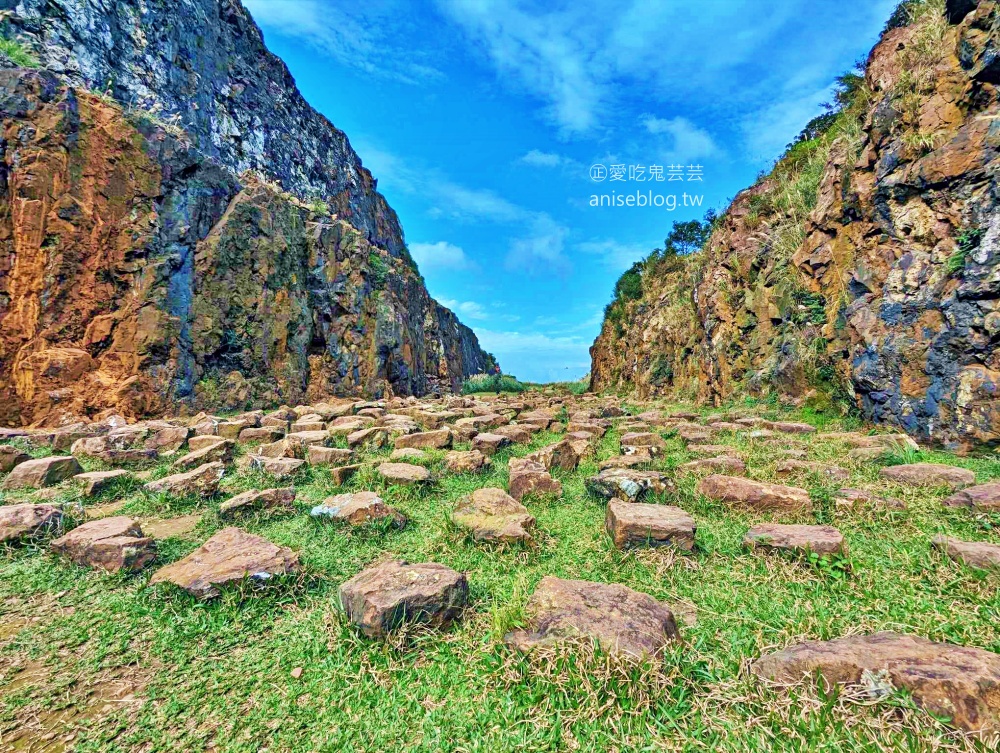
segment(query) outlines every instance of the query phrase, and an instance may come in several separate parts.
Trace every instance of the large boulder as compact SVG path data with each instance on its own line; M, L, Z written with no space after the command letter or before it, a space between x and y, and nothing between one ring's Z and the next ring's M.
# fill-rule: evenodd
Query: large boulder
M371 566L341 585L339 592L340 602L349 620L370 637L383 636L406 623L414 623L443 628L459 616L468 603L468 583L465 575L443 565L435 563L410 564L404 561L394 560Z
M448 470L453 473L475 473L480 472L489 467L491 461L485 455L477 450L470 451L452 451L447 453L445 457L445 465Z
M617 584L605 584L546 576L541 580L526 606L526 613L530 620L528 629L513 631L504 638L507 643L518 650L529 651L537 647L555 644L570 639L596 640L606 652L637 657L658 654L669 642L679 637L673 613L667 606L648 595Z
M293 573L300 569L298 557L291 549L278 546L263 538L245 532L238 528L230 527L218 532L192 553L180 560L158 570L151 578L150 584L169 582L202 599L208 599L219 595L223 587L240 582L248 578L260 583L265 582L273 576Z
M785 684L799 682L818 676L828 684L856 685L871 676L884 676L893 687L907 691L917 705L940 717L950 718L952 724L962 730L990 734L1000 733L1000 655L980 649L935 642L919 637L888 632L869 635L850 636L829 641L812 641L795 645L757 660L750 668L759 677Z
M809 493L801 488L757 482L745 478L722 475L712 475L705 478L698 484L697 491L710 499L723 502L729 505L762 512L779 511L811 511L812 505Z
M524 506L501 489L493 488L480 488L461 500L452 515L453 522L460 528L467 530L477 540L498 543L527 542L531 540L531 530L535 524L535 520Z
M55 485L70 477L80 474L84 471L77 460L71 456L58 457L54 456L24 461L16 465L3 482L2 489L7 490L15 490L29 488L42 488Z
M396 449L408 448L427 449L444 449L452 447L453 435L450 429L444 428L436 430L406 434L396 437L394 444Z
M139 524L133 519L121 515L87 522L51 542L51 548L58 553L62 554L78 565L96 567L112 572L123 570L139 571L156 557L156 546L153 539L144 535Z
M63 514L59 507L47 504L0 505L0 543L11 543L27 538L37 537L56 529L62 524Z
M542 463L547 470L559 469L565 471L572 471L576 469L580 460L580 454L576 450L572 442L565 439L557 443L550 445L528 454L526 458Z

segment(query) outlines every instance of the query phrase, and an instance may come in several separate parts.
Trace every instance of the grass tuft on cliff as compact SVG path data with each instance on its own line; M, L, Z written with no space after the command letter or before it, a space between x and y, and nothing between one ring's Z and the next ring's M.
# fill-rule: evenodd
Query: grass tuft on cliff
M469 377L462 383L461 394L490 393L508 392L519 393L529 388L513 376L504 374L478 374Z
M35 68L39 67L39 61L28 51L27 47L17 40L4 37L0 37L0 52L8 58L15 66L23 68Z

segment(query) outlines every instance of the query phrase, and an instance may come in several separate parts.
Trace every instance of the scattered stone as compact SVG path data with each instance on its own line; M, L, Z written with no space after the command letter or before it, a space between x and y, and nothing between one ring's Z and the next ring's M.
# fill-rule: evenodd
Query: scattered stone
M550 471L556 468L565 471L574 471L579 463L580 455L574 448L572 443L567 440L563 440L528 454L526 458L542 463L546 470Z
M362 468L362 464L351 464L353 465L336 466L331 468L331 477L335 485L344 485L356 472Z
M31 459L30 455L13 446L7 445L0 445L0 473L8 473L16 466Z
M465 575L443 565L432 563L411 564L399 560L384 562L365 569L342 585L339 592L340 601L349 619L369 637L381 637L398 628L404 623L416 623L438 628L448 625L460 615L468 602L468 583Z
M671 506L625 502L614 497L608 504L605 525L617 549L651 546L670 546L686 551L693 550L696 530L694 519L681 508Z
M390 439L389 432L384 428L374 427L357 430L351 433L347 437L347 442L349 447L354 449L363 448L369 450L378 450L388 446Z
M50 543L51 549L66 556L77 565L96 567L112 572L140 570L156 557L156 547L153 539L144 535L139 524L131 518L122 516L89 521Z
M392 452L389 457L390 461L416 463L418 464L429 460L428 454L422 450L409 447L397 449Z
M656 494L662 493L674 487L672 482L664 475L656 471L613 468L602 471L595 476L590 477L585 480L585 485L588 491L607 500L618 498L633 502L650 492Z
M975 484L975 473L966 469L941 464L929 463L914 463L885 467L880 470L880 476L889 480L902 484L912 486L946 486L954 491Z
M481 471L489 466L490 462L488 458L476 449L471 451L450 451L445 457L445 464L447 469L453 473L475 473Z
M141 521L144 532L149 536L157 540L161 540L186 536L194 531L202 520L202 514L190 514L166 518L148 518Z
M828 684L856 685L873 676L882 676L895 688L903 689L911 695L916 704L937 716L950 718L952 726L971 732L995 734L1000 730L1000 655L985 650L929 641L920 637L889 632L882 632L871 635L851 636L828 641L809 641L763 657L750 667L758 677L782 683L796 683L819 675Z
M27 538L37 537L59 527L62 522L63 514L60 508L54 505L45 504L0 505L0 543L11 543Z
M789 422L773 422L768 424L768 428L779 432L795 434L809 434L817 432L816 428L811 425L805 423Z
M83 469L75 458L71 456L58 457L54 456L43 458L27 460L18 464L12 469L0 488L7 490L14 490L30 488L40 488L53 486L72 476L83 473Z
M510 424L494 429L489 433L505 437L512 443L517 444L530 444L531 440L531 433L525 428L517 424Z
M742 545L753 548L776 549L807 553L811 552L821 555L831 554L846 555L847 550L843 535L834 527L823 525L786 525L767 523L754 526L744 536Z
M88 436L80 438L73 442L70 450L72 455L77 456L96 458L111 463L140 462L154 460L159 456L156 449L136 448L125 448L114 442L112 437L106 436Z
M604 584L545 576L527 603L526 611L531 620L528 630L516 630L505 636L505 642L514 648L527 652L535 648L555 644L567 639L582 638L596 641L608 653L638 657L658 654L668 642L679 637L673 613L667 606L648 595L617 584Z
M548 497L560 497L562 493L562 483L554 479L540 462L526 458L510 458L508 462L510 495L520 503L527 497L539 498Z
M116 470L91 472L83 473L73 476L73 480L84 484L83 495L87 497L95 496L105 489L109 487L120 479L127 478L131 475L128 471L121 469Z
M701 480L696 491L710 499L759 511L808 511L813 507L807 491L800 488L757 482L745 478L722 475L711 475Z
M932 546L952 559L980 569L993 570L1000 569L1000 545L983 542L968 542L953 538L939 535L932 538Z
M489 433L479 433L472 440L473 449L478 450L488 456L492 456L502 448L510 445L511 441L508 437L501 435Z
M878 496L866 491L852 488L842 488L835 493L836 505L840 507L848 507L853 508L860 504L889 509L901 510L906 508L906 504L897 498Z
M600 462L598 468L600 472L611 468L637 468L643 465L650 463L653 459L651 455L643 453L632 454L615 456ZM647 448L633 448L636 449L649 449Z
M872 461L881 459L887 452L887 448L876 446L871 447L864 447L854 448L848 451L847 455L849 459L864 461Z
M355 453L351 450L347 449L326 447L321 445L309 445L307 448L307 458L310 465L347 465L354 459Z
M374 520L391 519L395 528L402 528L408 520L404 515L385 503L379 495L368 491L340 494L328 498L320 505L313 507L310 513L314 518L327 518L357 526L362 525Z
M711 440L715 432L707 427L695 426L680 426L677 430L677 435L683 440L688 443L705 443Z
M633 454L636 448L643 447L648 448L647 453L651 455L658 454L667 447L666 441L659 434L651 432L629 432L622 435L620 442L620 451L626 455Z
M250 490L236 495L222 503L219 508L220 516L225 517L263 509L272 510L278 509L286 511L294 511L294 502L297 490L293 487L262 490Z
M480 488L461 500L452 515L453 522L458 526L469 531L476 540L501 543L527 542L531 540L530 529L534 528L535 520L524 506L501 489L491 488Z
M396 449L410 448L425 449L446 449L451 447L453 443L453 435L450 429L445 428L436 430L402 435L395 439L394 444Z
M426 467L405 463L383 463L377 467L377 472L390 484L410 485L430 483L432 479L430 472Z
M721 455L734 456L738 456L738 450L733 447L725 445L705 444L689 444L686 449L693 454L717 456Z
M215 495L218 491L220 481L225 473L225 467L220 461L202 465L189 472L173 475L145 484L144 488L151 493L165 492L175 494L194 494L206 497Z
M273 576L297 572L300 568L298 556L290 549L278 546L263 538L245 532L237 527L223 529L186 557L157 571L150 580L151 585L163 582L169 582L202 599L218 596L222 587L250 578L258 582L265 582Z
M274 427L263 426L261 427L252 427L243 429L238 436L239 442L262 442L271 443L279 440L285 435L285 431L280 428Z
M209 462L221 462L225 464L232 462L236 447L235 442L231 439L222 439L222 440L201 449L193 451L175 461L172 466L181 470L189 470Z
M189 451L193 452L200 451L218 444L224 443L226 439L222 437L214 435L200 435L189 438L188 443Z
M696 460L687 462L679 466L679 470L692 473L708 472L711 473L730 473L741 474L746 473L746 465L741 459L730 455L724 455L722 456Z
M251 456L251 467L263 471L280 479L288 478L296 473L299 469L305 465L305 461L300 459L283 457L274 458L263 456Z
M187 441L191 430L187 427L172 426L168 426L158 430L146 440L144 446L148 449L152 449L158 452L174 452L182 448Z
M846 470L837 466L811 461L806 461L794 459L789 459L778 462L775 467L775 473L779 476L786 476L809 473L814 473L836 482L846 482L850 477L850 473Z
M944 500L942 504L948 507L965 507L983 511L992 511L1000 509L1000 480L988 483L969 487L953 494Z

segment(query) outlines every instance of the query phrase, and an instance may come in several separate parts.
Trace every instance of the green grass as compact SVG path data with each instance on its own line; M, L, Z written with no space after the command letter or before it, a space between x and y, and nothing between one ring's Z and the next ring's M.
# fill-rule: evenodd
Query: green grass
M147 588L148 573L113 576L73 566L35 545L8 549L0 555L0 748L22 730L21 746L72 731L74 750L358 751L377 750L457 751L752 750L909 751L973 748L897 694L874 706L847 692L826 696L804 687L788 692L759 686L747 675L746 664L764 652L804 638L829 639L848 633L892 629L1000 652L1000 598L995 577L961 567L929 551L934 533L997 542L999 517L941 508L944 490L904 488L878 479L879 462L846 460L847 446L815 436L791 438L806 443L809 459L842 465L851 472L850 485L897 496L910 505L906 512L838 509L822 479L806 476L788 480L810 490L818 512L782 520L835 523L851 544L848 562L824 562L748 554L739 543L747 527L772 518L732 511L695 493L696 478L673 470L693 456L667 431L668 451L652 466L676 475L677 491L656 501L682 506L698 521L697 548L690 556L664 550L618 552L603 530L604 504L585 493L583 479L596 472L598 460L617 454L617 432L611 431L575 473L556 473L565 486L562 500L528 504L539 525L534 546L494 547L475 544L450 524L447 516L461 497L479 486L507 486L506 459L558 440L550 433L499 454L485 475L447 475L440 450L428 462L439 481L427 490L385 486L367 466L346 488L376 490L411 519L405 529L348 529L312 520L305 512L338 489L323 469L307 469L296 478L298 514L250 516L239 525L299 552L306 574L261 591L238 589L205 604L167 587ZM524 622L523 606L539 579L547 574L629 585L675 606L684 640L654 664L621 664L580 644L529 659L504 647L503 634ZM468 573L472 603L463 620L446 632L412 631L386 642L364 639L346 623L337 605L337 586L374 560L388 556L437 561ZM124 502L123 513L143 517L204 513L194 533L162 543L158 565L178 559L225 525L216 512L219 501L248 488L276 485L263 474L240 471L227 474L220 499L205 501L147 494L133 481L86 505ZM733 445L744 455L752 478L773 480L776 457L773 445L722 432L713 443ZM1000 478L1000 462L925 451L920 460L970 467L980 482ZM813 417L758 403L744 412L809 420ZM0 503L18 502L31 495L6 493ZM166 459L152 467L157 478L170 470ZM61 499L79 501L75 491L60 489ZM829 420L825 431L844 427Z
M0 52L8 57L15 66L26 68L35 68L39 67L39 62L27 49L23 44L14 39L0 37Z
M518 393L525 391L528 387L513 376L504 374L478 374L469 377L463 383L461 389L462 394L491 393L507 392Z

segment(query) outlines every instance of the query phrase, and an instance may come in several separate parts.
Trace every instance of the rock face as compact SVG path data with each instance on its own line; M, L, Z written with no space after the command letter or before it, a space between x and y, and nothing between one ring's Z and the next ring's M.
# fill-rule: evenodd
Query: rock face
M51 549L66 556L76 564L101 568L113 572L123 570L138 571L155 558L156 549L154 540L143 535L140 525L129 517L119 516L87 522L63 536L51 542Z
M703 250L689 256L657 257L632 273L641 279L639 298L614 303L592 351L592 389L633 389L641 395L685 396L716 404L739 394L775 392L822 407L834 400L852 401L869 420L898 427L916 438L958 449L1000 444L1000 312L1000 199L994 189L998 142L993 120L1000 109L994 97L980 94L997 86L995 55L1000 25L995 2L970 0L947 21L929 12L913 26L888 30L868 57L865 78L872 95L849 106L842 116L857 123L856 138L835 130L793 147L772 173L738 195L716 224ZM806 194L802 203L784 201L789 184Z
M424 563L412 564L402 561L387 561L364 570L343 584L339 592L341 603L349 619L369 637L383 636L406 623L424 624L433 627L445 627L460 615L468 600L468 583L465 575L438 563Z
M164 413L178 401L205 408L240 409L264 402L301 402L332 394L422 394L435 389L456 389L464 376L485 370L488 361L472 332L430 297L405 248L398 224L344 136L302 100L283 64L265 50L258 30L237 0L184 0L184 12L165 0L145 4L139 16L128 4L88 0L58 7L42 0L28 0L6 22L50 70L0 69L0 113L4 128L4 182L0 197L0 398L0 424L41 424L110 410L129 418ZM131 106L128 113L87 89L107 89Z
M278 546L261 537L246 533L238 528L226 528L214 535L201 546L186 557L159 570L151 577L150 584L169 582L200 598L211 598L220 595L220 588L250 578L258 582L265 582L274 575L288 574L299 570L298 556L288 548Z
M829 684L857 684L866 673L885 673L893 687L907 690L919 706L939 716L949 717L953 725L964 730L989 734L1000 732L1000 655L980 649L933 642L919 637L886 632L865 636L854 636L828 641L807 642L761 658L750 667L757 676L784 683L799 682L818 673Z
M529 651L536 647L554 644L567 639L580 638L595 640L606 652L637 657L657 654L668 642L679 637L673 614L669 608L648 595L617 584L604 584L545 576L541 581L525 607L530 620L529 629L513 631L504 638L508 644L522 651Z

